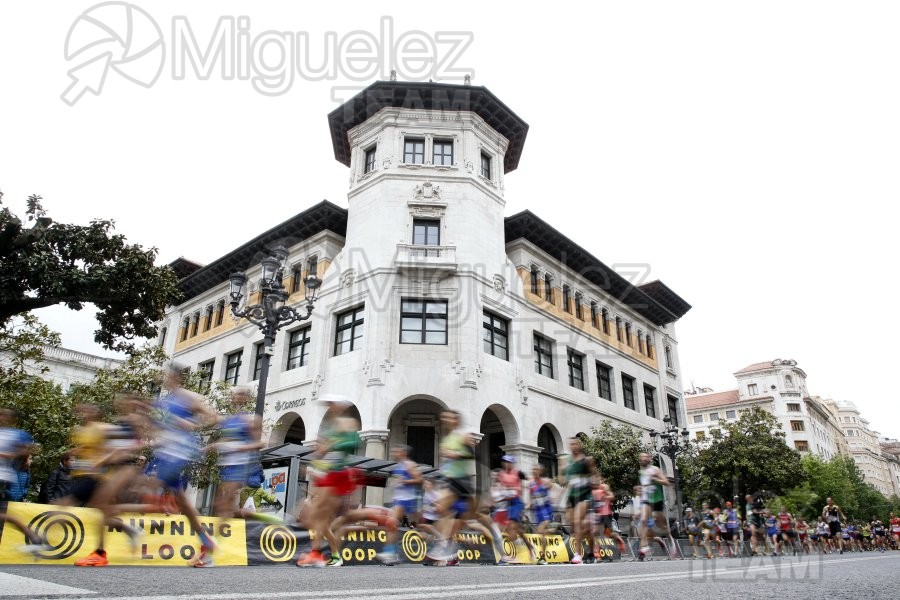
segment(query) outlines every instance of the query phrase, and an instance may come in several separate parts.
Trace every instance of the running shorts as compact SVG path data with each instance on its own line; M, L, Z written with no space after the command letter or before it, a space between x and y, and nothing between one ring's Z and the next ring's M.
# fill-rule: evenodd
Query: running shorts
M841 524L837 521L833 521L828 523L831 535L832 537L840 535L841 531Z
M473 497L475 493L474 478L472 477L463 477L461 478L448 478L447 480L448 486L452 493L461 499L467 499Z
M250 470L248 465L228 465L220 467L220 480L226 482L238 482L244 484L246 484L249 478Z
M508 510L509 520L519 522L521 519L522 513L524 509L524 505L521 499L517 497L509 499L509 508Z
M189 463L189 460L171 457L161 456L157 462L157 478L167 487L173 490L182 489L183 474Z
M83 506L89 502L97 488L99 484L99 480L91 476L80 476L72 479L71 486L71 496L77 500L77 505Z
M552 520L552 508L548 505L543 505L533 509L534 523L539 524L543 522L548 522Z
M396 507L398 506L403 509L404 514L409 515L414 515L417 511L418 507L415 499L407 499L403 500L394 500L392 504Z
M331 489L335 496L347 496L354 492L358 483L358 474L355 469L346 468L330 471L317 480L316 484L318 487Z
M650 505L653 512L664 512L665 508L663 500L653 502L646 500L642 502L645 505Z
M752 512L749 516L749 524L759 529L764 528L765 526L763 515L757 514Z

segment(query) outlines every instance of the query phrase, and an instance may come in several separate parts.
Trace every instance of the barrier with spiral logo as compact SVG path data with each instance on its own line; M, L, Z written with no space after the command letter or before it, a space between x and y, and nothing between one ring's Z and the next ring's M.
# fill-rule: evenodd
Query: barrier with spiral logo
M47 560L62 560L73 556L80 551L85 539L85 526L81 519L72 513L56 510L43 512L32 518L28 525L45 543L49 545L49 549L38 554L40 558Z
M261 532L259 538L259 544L260 550L267 560L278 563L290 561L295 556L298 543L297 536L292 530L285 526L275 525L270 525Z

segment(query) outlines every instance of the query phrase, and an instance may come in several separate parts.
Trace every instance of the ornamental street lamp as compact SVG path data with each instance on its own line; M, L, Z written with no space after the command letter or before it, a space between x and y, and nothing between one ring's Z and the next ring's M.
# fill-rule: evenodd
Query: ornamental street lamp
M309 319L313 310L317 292L323 282L314 274L309 274L305 281L306 314L302 314L293 308L283 305L289 295L281 282L288 253L284 247L280 246L273 249L270 256L261 261L262 273L259 286L261 296L259 304L238 308L243 295L242 290L248 279L244 273L236 272L230 276L230 302L232 314L236 317L246 319L259 327L264 337L264 344L255 412L262 419L264 411L268 371L276 334L282 328L293 323Z
M678 470L675 462L677 456L688 449L689 441L688 442L689 431L685 428L680 431L677 425L673 424L670 416L666 415L663 420L667 427L660 433L652 429L649 433L658 456L663 453L672 460L676 508L678 512L677 519L679 525L683 512Z

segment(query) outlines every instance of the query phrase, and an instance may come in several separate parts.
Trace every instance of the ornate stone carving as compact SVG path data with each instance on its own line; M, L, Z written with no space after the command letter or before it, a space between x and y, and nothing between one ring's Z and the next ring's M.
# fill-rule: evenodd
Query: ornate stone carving
M351 287L355 281L356 273L356 269L349 269L343 273L341 277L341 285L344 287Z
M506 281L504 277L498 273L493 276L493 283L494 289L498 292L503 292L506 288Z
M310 396L314 399L318 398L319 391L324 381L324 377L321 373L317 373L313 379L312 384Z
M370 361L366 361L363 368L363 372L368 376L366 386L381 386L385 385L386 374L391 371L394 364L390 359L384 358L377 365L373 365Z
M527 384L524 378L517 378L516 386L520 394L521 402L524 406L528 404L528 389Z
M462 364L462 361L455 361L452 366L453 370L461 377L460 388L466 388L477 389L478 379L480 378L482 371L481 365L476 363L470 374L470 366Z
M423 184L415 186L414 191L414 200L441 200L441 187L433 185L430 181L426 180Z

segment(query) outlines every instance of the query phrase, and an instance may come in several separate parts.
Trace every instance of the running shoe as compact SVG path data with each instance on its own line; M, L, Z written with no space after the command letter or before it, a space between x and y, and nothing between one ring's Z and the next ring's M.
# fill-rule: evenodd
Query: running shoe
M343 565L343 561L339 554L337 555L333 555L325 565L327 567L339 567Z
M48 552L54 550L52 546L43 542L38 542L34 543L29 543L19 546L18 550L24 553L31 554L39 559L42 555L42 553Z
M397 552L381 552L377 553L375 557L377 561L384 565L390 566L395 565L399 563L399 556Z
M313 550L301 556L296 563L298 567L321 567L325 565L325 560L322 554L319 550Z
M540 558L537 562L536 564L539 565L546 565L548 564L546 560L542 558Z
M144 532L142 529L126 525L123 528L123 532L129 537L129 541L131 546L131 550L133 554L137 552L140 546L140 539Z
M207 551L204 547L201 547L201 551L197 558L193 561L192 566L196 568L210 568L215 566L212 554Z
M74 564L81 567L97 567L106 566L110 563L104 550L96 550L86 557L76 560Z
M574 554L574 555L570 562L573 564L582 564L583 560L582 561L582 556L579 554Z

